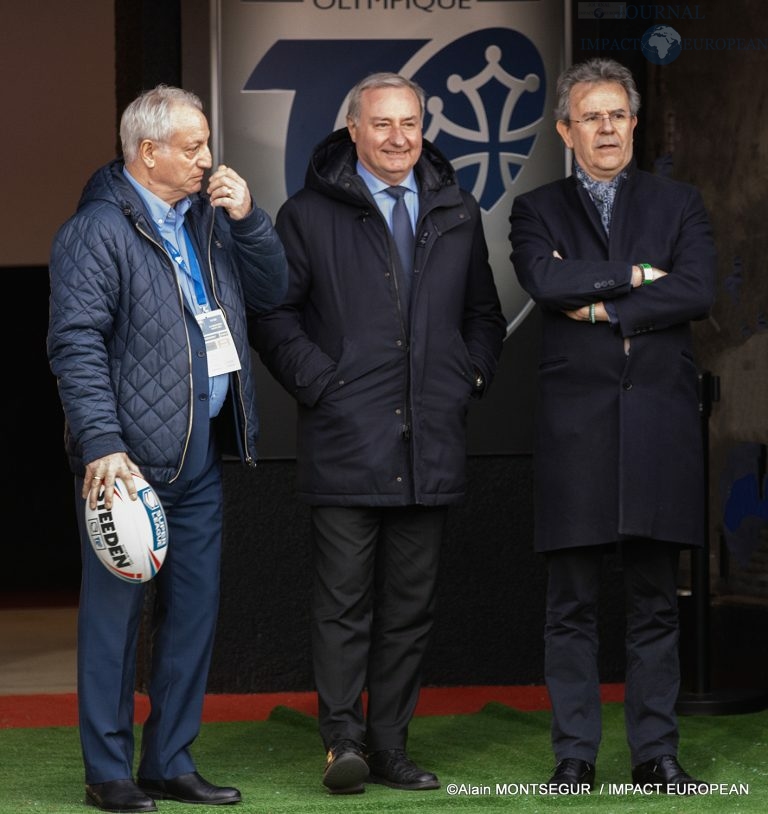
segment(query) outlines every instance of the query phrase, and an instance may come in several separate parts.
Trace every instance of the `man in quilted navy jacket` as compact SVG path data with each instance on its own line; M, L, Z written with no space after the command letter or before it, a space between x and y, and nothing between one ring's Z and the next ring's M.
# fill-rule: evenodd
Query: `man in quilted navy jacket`
M65 443L75 484L83 563L78 628L78 699L87 802L106 811L155 811L155 798L206 804L238 803L238 789L212 785L198 774L189 748L198 733L218 611L222 510L221 452L233 452L249 465L255 464L258 426L254 381L246 328L246 314L265 311L282 301L288 282L283 247L268 215L254 204L246 182L231 168L221 164L210 176L205 194L201 192L204 175L212 168L208 125L199 99L187 91L162 85L139 96L123 113L120 130L123 158L97 170L86 186L77 210L55 236L50 263L51 290L48 352L65 415ZM154 487L166 511L169 545L165 562L155 578L157 605L149 686L151 713L144 724L137 780L133 779L133 697L143 585L121 581L104 569L91 548L84 521L84 501L95 507L102 488L105 507L111 509L117 477L125 483L131 500L137 494L131 473L138 473ZM205 341L213 324L217 325L217 342Z

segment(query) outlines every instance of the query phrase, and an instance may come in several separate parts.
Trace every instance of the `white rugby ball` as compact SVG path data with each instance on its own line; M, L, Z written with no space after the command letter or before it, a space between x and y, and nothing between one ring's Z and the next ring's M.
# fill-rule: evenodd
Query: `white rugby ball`
M154 489L140 476L133 474L133 478L138 494L138 499L134 501L130 499L126 486L120 478L115 480L112 508L108 511L103 503L104 487L100 490L96 508L91 509L87 498L85 502L85 522L91 544L100 561L114 576L131 583L143 583L149 581L157 574L165 559L168 541L168 531L164 510Z

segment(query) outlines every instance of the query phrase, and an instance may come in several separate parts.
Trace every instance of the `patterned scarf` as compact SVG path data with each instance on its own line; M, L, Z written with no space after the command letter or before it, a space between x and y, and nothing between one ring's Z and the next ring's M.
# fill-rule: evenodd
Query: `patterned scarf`
M609 181L600 181L592 178L574 161L575 174L578 180L587 191L591 199L599 212L606 234L609 234L611 216L616 194L621 181L628 176L625 169Z

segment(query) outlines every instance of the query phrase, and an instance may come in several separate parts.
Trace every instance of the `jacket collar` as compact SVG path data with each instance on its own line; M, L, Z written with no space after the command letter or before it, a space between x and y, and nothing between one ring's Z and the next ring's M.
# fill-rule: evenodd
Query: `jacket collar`
M365 199L364 187L356 173L357 154L354 144L346 128L340 128L329 135L315 148L306 173L305 182L306 187L331 197ZM452 186L458 188L457 180L452 166L445 156L428 140L424 140L421 155L414 168L421 194Z

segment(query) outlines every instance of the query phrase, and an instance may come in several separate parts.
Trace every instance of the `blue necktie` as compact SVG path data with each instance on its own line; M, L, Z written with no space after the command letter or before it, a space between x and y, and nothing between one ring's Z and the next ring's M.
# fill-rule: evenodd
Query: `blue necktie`
M404 281L409 291L413 266L414 244L414 234L404 198L407 189L402 186L390 186L385 191L396 200L392 214L392 229L394 240L398 250Z

